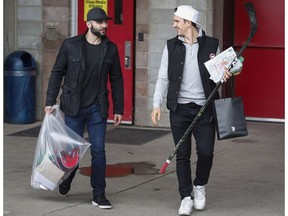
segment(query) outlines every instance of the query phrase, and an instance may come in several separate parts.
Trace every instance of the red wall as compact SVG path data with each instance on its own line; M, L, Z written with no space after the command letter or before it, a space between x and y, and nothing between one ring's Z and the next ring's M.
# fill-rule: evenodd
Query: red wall
M244 52L243 55L245 59L242 72L239 76L235 77L236 83L236 94L243 97L245 112L247 117L269 118L284 119L284 0L251 0L255 7L256 11L258 25L258 29L254 37L249 45ZM239 50L246 40L249 33L250 25L248 17L244 7L246 0L235 0L234 35L234 47Z

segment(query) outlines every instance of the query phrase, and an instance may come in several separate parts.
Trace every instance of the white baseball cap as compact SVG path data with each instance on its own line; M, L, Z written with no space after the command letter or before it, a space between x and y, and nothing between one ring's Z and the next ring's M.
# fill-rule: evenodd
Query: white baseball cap
M203 26L198 22L199 14L199 12L191 6L187 5L183 5L176 7L174 10L174 15L175 15L181 18L191 21L197 25L199 26Z

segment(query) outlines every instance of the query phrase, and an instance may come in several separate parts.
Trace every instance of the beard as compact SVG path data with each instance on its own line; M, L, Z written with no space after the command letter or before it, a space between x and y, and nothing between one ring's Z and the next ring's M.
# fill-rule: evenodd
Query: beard
M98 37L102 37L106 35L107 28L103 28L98 30L99 29L95 29L92 25L91 27L91 31L94 35ZM103 30L104 30L104 32L100 32Z

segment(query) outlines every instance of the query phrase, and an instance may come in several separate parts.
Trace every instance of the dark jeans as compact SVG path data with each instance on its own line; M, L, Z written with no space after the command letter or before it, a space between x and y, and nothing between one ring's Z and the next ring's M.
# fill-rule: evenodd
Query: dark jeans
M65 124L78 134L83 137L84 133L85 125L87 128L89 137L89 141L91 144L90 151L91 149L91 157L92 155L91 161L92 165L91 170L91 176L90 180L93 191L93 196L98 195L105 192L106 183L105 178L106 167L105 144L105 139L107 123L107 119L101 117L99 108L98 104L94 104L80 109L79 113L74 117L68 116L70 115L65 115ZM78 167L71 173L71 175L62 183L66 185L70 185L75 175L76 171Z
M196 141L196 152L198 157L196 169L196 175L194 181L193 180L194 185L200 185L202 186L208 183L209 176L213 161L213 157L215 137L215 128L213 119L210 112L206 111L193 127L192 131L187 137L180 147L177 151L176 158L176 171L178 180L179 188L179 192L182 199L187 196L191 196L192 191L193 189L191 173L191 166L190 162L191 154L191 140L192 132ZM188 104L184 105L178 104L177 108L175 112L170 111L170 121L172 133L175 145L176 145L183 135L196 116L201 107L197 105L193 104Z

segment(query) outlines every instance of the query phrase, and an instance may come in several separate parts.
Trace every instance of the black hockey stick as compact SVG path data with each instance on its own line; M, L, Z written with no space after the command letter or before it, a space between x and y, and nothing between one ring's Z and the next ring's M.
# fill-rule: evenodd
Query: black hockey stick
M192 122L187 129L182 137L176 145L171 153L166 160L166 161L161 168L159 172L161 174L163 174L173 158L176 154L177 151L191 131L194 126L199 119L210 102L223 83L224 81L224 74L223 76L207 99L206 103L202 106L200 110ZM246 12L248 13L250 22L250 32L248 37L244 44L230 65L229 64L228 71L229 71L233 68L236 63L238 59L242 54L245 49L255 34L257 30L257 23L256 14L254 6L251 2L247 2L245 5Z

